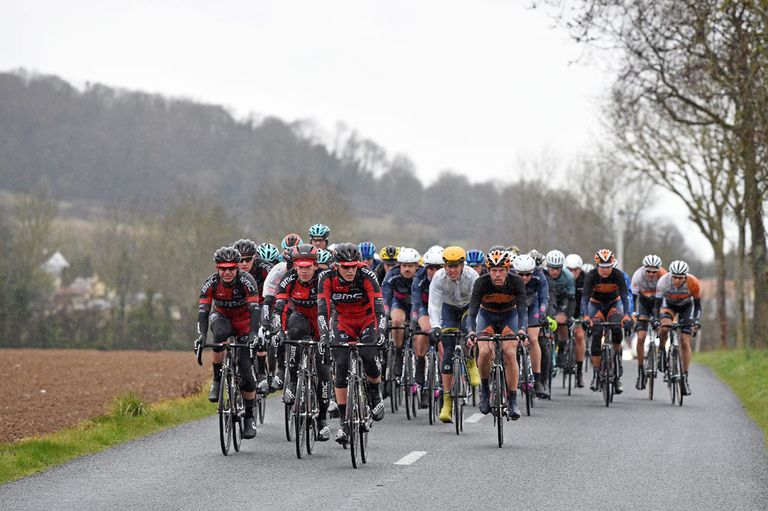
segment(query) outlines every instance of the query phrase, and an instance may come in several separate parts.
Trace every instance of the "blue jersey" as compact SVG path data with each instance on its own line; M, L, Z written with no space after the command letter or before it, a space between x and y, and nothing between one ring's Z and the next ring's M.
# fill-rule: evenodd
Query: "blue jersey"
M628 311L624 314L632 315L634 311L634 300L631 291L631 280L627 273L621 270L626 282L627 290L627 294L626 298L628 305Z
M414 278L407 278L402 275L400 271L400 267L397 266L388 271L385 276L381 287L383 300L386 314L391 308L396 301L410 311L411 307L411 289Z
M411 318L415 323L421 315L427 315L427 311L429 300L430 281L427 276L427 272L426 268L420 268L417 272L412 280L411 291Z

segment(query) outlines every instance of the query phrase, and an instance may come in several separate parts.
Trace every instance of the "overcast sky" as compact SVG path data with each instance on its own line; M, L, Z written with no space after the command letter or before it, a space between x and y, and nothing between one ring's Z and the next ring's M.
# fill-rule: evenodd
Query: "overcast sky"
M87 0L0 2L0 72L18 68L59 76L80 85L88 81L226 105L236 115L275 115L289 121L309 118L330 132L340 120L382 146L391 154L404 153L415 162L419 176L428 183L446 168L467 175L473 181L492 179L517 180L521 161L547 157L566 163L587 150L599 133L599 99L612 81L606 67L580 58L582 51L541 9L530 9L528 0L423 0L271 1L133 0L120 2Z

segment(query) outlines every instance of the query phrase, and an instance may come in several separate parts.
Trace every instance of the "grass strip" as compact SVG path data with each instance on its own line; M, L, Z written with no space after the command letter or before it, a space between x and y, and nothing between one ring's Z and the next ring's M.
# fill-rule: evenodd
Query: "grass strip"
M732 351L720 351L694 354L694 361L710 367L720 379L727 383L741 401L750 417L754 420L763 431L764 435L764 445L768 449L768 350L734 350Z
M207 399L207 395L202 394L193 397L177 398L150 405L142 402L134 395L127 395L116 398L111 413L81 422L76 425L57 432L14 442L0 444L0 484L33 474L81 456L102 451L119 444L190 421L215 414L215 408Z

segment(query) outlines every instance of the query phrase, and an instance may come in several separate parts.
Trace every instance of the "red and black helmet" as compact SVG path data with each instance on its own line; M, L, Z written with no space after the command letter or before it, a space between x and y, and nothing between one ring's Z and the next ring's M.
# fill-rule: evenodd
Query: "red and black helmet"
M296 266L311 266L317 260L317 249L315 246L308 244L300 244L293 247L291 254L291 259Z
M340 243L335 249L335 257L337 262L342 265L350 265L350 263L358 263L361 259L360 252L356 244L350 243Z

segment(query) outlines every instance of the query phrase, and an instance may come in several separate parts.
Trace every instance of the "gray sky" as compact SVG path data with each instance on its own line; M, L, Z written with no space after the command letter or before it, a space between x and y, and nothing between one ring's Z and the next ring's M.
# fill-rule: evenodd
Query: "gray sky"
M310 118L330 132L339 120L383 146L390 154L405 153L415 162L419 176L428 183L446 168L466 175L473 181L519 178L520 161L545 158L565 163L590 149L591 141L600 134L598 100L611 81L610 75L599 66L579 58L583 52L541 9L528 9L528 0L311 1L270 1L134 0L123 2L89 0L0 2L0 71L21 67L37 72L57 75L78 85L88 81L226 105L237 115L275 115L287 120Z

